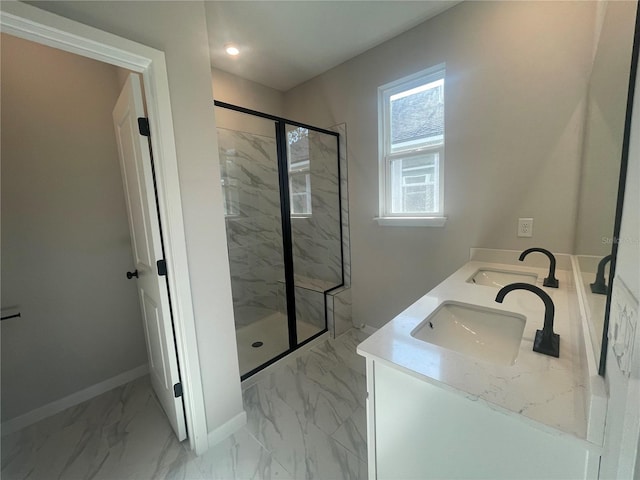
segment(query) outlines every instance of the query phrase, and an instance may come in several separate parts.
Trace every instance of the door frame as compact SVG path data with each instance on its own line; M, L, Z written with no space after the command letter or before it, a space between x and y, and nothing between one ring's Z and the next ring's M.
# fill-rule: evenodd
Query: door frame
M164 52L36 8L20 2L3 2L0 6L0 32L137 72L142 75L151 132L150 139L154 156L159 211L168 269L172 273L168 277L169 292L172 300L172 310L179 368L183 386L183 397L190 448L198 455L207 450L208 444L205 409L191 292L182 206L167 70Z

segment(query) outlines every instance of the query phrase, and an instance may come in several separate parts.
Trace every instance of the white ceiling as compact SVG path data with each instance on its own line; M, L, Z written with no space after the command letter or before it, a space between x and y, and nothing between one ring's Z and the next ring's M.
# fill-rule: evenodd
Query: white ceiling
M212 66L282 91L286 91L373 47L402 33L460 2L452 0L444 1L383 1L314 1L298 0L294 1L209 1L205 2ZM235 43L242 52L236 57L231 57L223 51L226 43Z

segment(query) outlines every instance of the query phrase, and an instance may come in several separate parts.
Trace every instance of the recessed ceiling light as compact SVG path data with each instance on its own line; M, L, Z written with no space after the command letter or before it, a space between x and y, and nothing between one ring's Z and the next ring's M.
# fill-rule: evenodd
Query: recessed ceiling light
M235 45L231 44L226 44L224 47L227 54L233 56L235 56L239 54L240 52L238 48Z

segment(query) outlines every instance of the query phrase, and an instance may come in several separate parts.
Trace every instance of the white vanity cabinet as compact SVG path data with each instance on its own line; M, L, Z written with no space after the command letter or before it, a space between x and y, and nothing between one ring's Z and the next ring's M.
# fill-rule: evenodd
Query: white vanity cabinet
M369 478L382 480L467 478L484 479L570 479L597 478L599 454L589 453L587 442L557 432L547 431L532 425L517 416L494 410L485 402L447 390L380 362L367 358L368 401L367 410L369 457Z
M360 344L357 350L367 361L368 404L367 408L369 475L371 479L591 479L598 478L604 423L602 395L598 395L600 378L593 379L591 347L587 347L571 258L565 255L557 255L560 288L546 288L543 284L548 268L522 265L518 260L518 252L476 249L470 261ZM544 355L533 350L537 329L542 328L547 306L541 297L529 291L512 291L501 304L495 301L499 288L473 281L480 272L527 276L553 301L555 311L554 332L560 336L560 357ZM505 324L501 320L507 318L524 318L524 330L517 330L517 350L507 355L490 355L492 349L504 349L513 347L514 336L504 337ZM466 306L465 315L473 315L474 310L492 313L484 319L473 317L475 324L462 314L440 315L445 305ZM437 331L437 335L421 335L425 325ZM444 329L441 322L450 322Z

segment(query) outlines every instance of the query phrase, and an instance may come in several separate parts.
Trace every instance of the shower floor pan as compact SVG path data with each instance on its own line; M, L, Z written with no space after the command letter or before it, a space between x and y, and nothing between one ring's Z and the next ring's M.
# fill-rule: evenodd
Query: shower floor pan
M277 312L249 325L239 328L236 332L240 370L240 374L244 375L275 357L288 350L289 342L287 316ZM297 328L298 338L302 341L316 334L320 331L319 327L297 319ZM262 342L262 346L256 347L251 346L256 342Z

